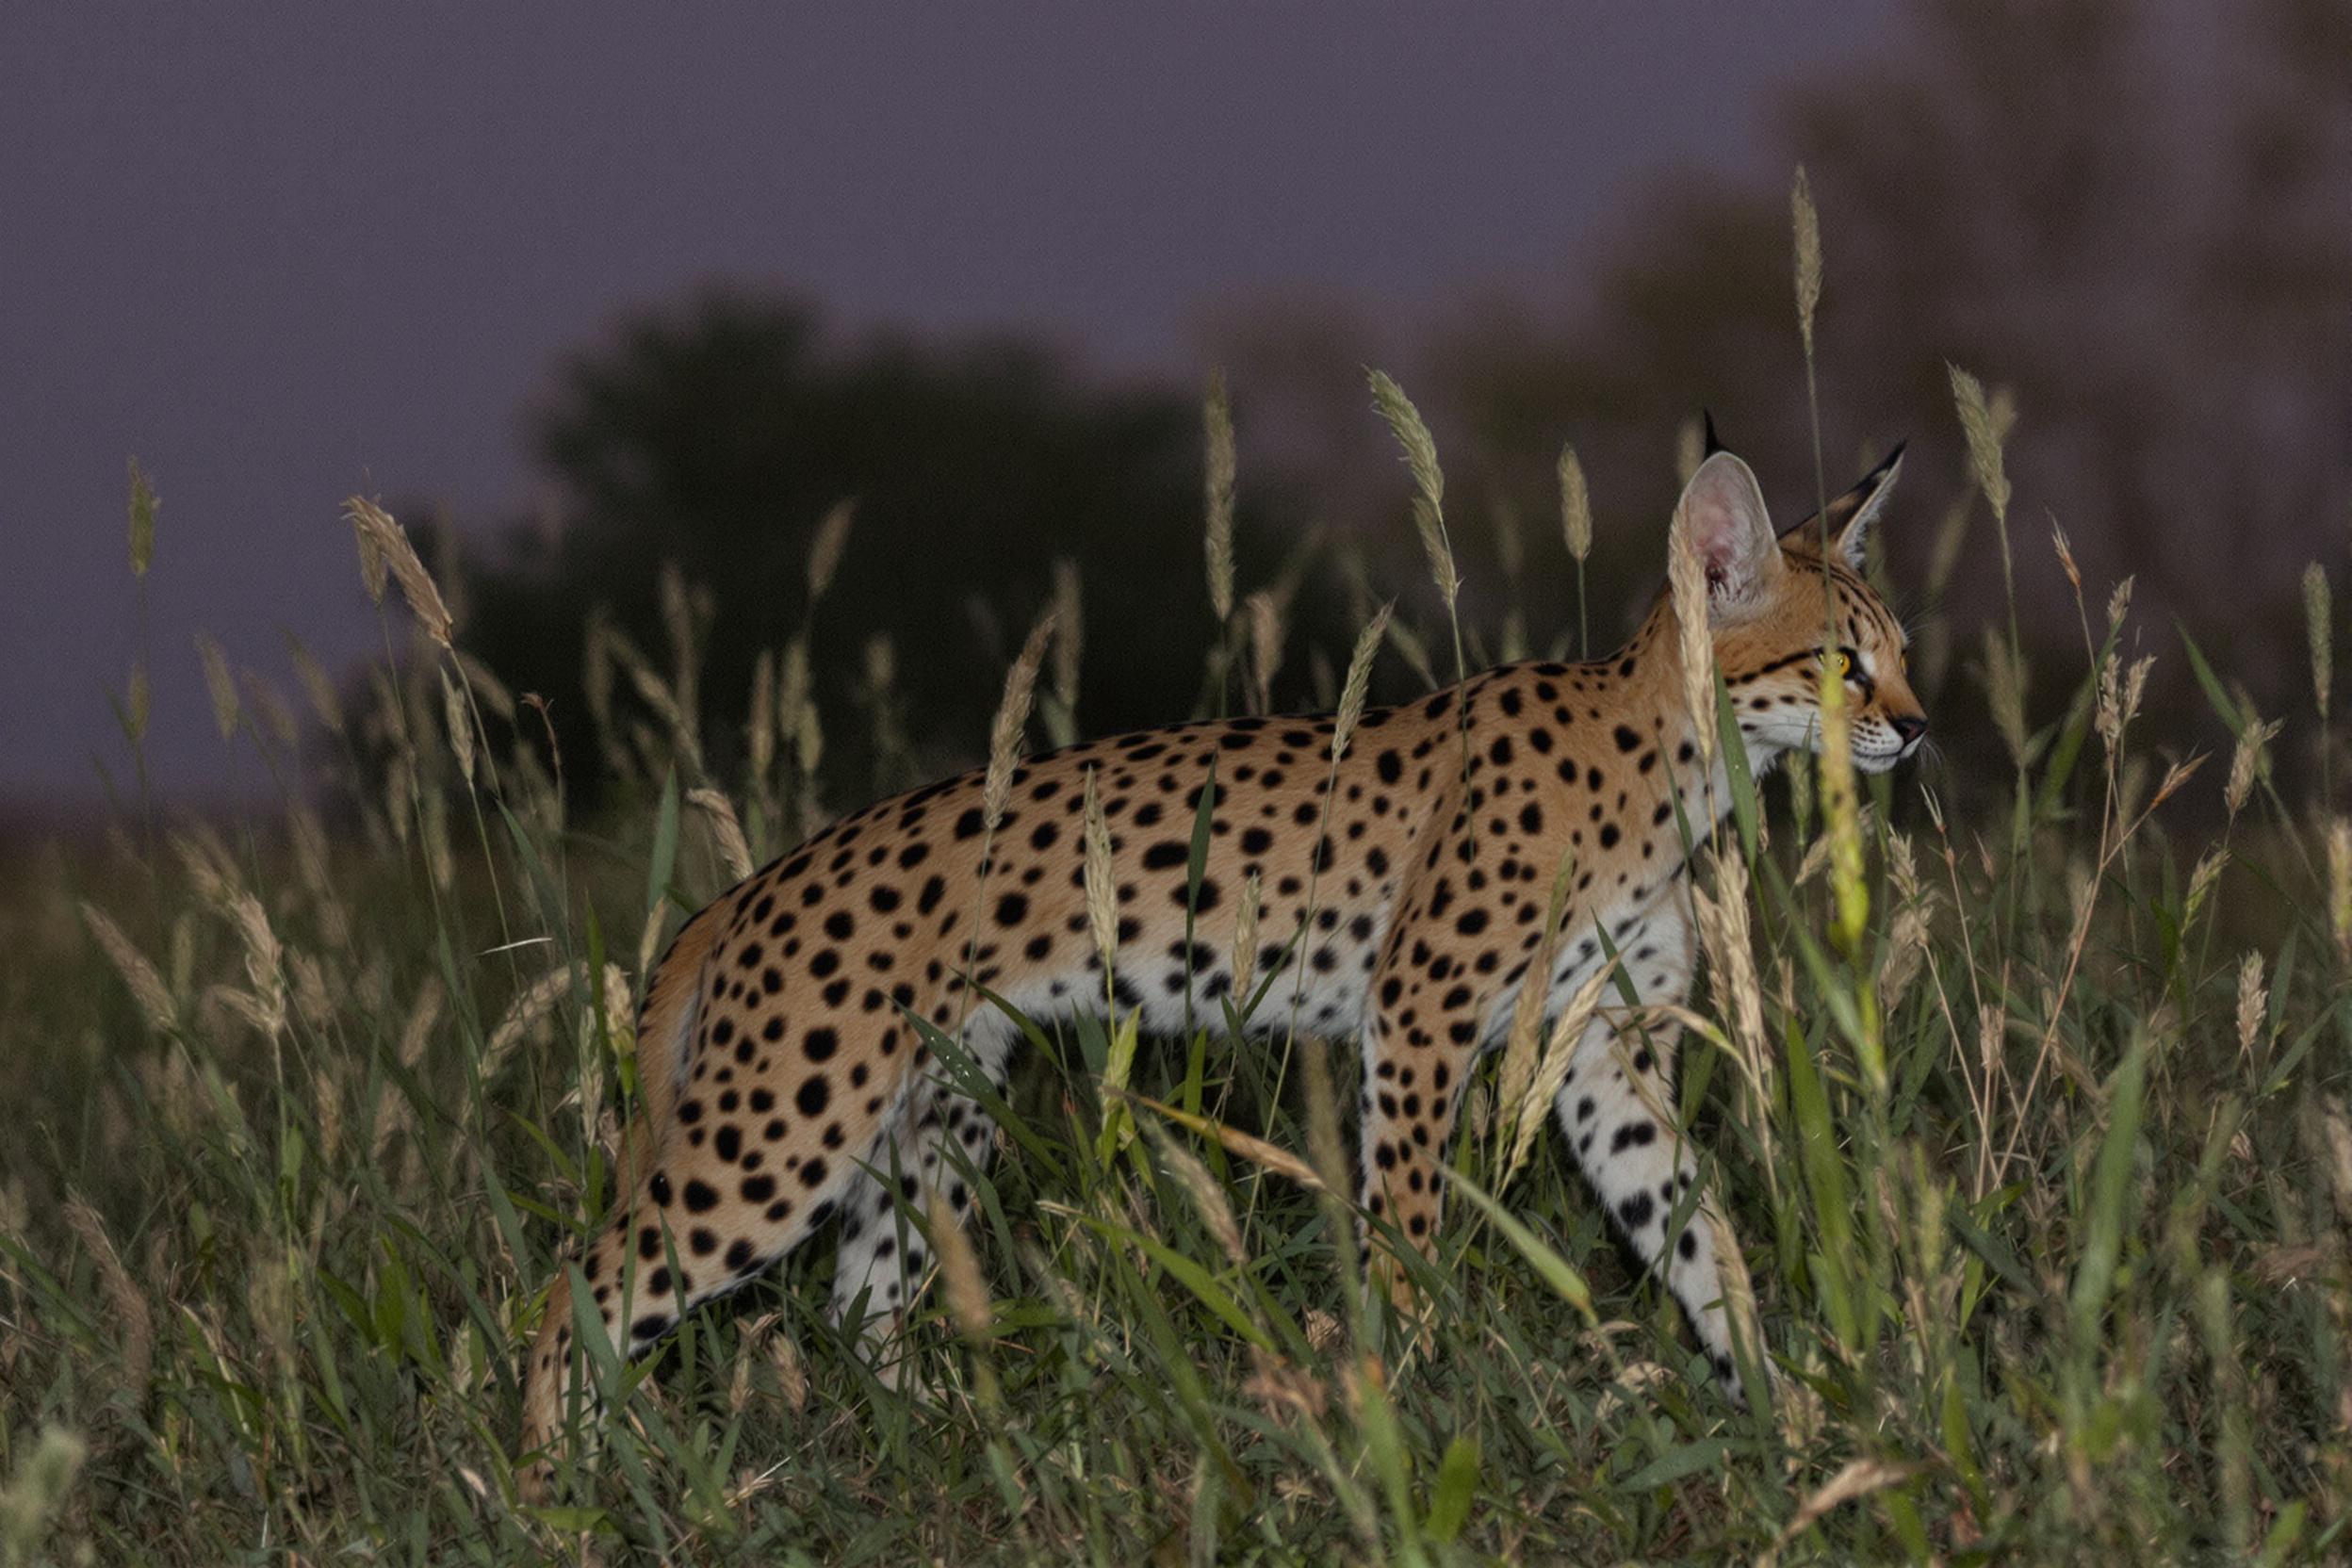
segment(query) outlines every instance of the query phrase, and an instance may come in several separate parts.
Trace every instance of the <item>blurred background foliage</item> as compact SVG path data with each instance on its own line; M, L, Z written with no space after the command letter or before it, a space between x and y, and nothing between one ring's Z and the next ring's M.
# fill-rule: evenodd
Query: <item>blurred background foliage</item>
M1771 134L1809 172L1831 249L1821 343L1824 482L1834 491L1895 439L1910 438L1909 492L1884 541L1933 694L1969 665L2001 591L1988 514L1924 514L1967 489L1946 363L1977 368L2017 411L2009 444L2017 553L2030 558L2059 523L2094 587L2135 575L2141 607L2225 640L2257 709L2278 712L2302 665L2300 628L2245 607L2286 601L2304 562L2343 548L2352 493L2352 9L2335 0L2255 0L2165 28L2130 0L1927 0L1922 50L1788 90ZM1209 617L1196 532L1202 488L1198 386L1103 380L1045 342L841 334L814 302L747 286L714 286L635 310L564 363L531 424L556 501L532 520L459 519L466 644L521 688L548 695L575 782L594 781L580 653L599 616L644 648L664 645L663 567L683 573L707 656L700 728L716 760L737 753L758 649L777 647L808 608L800 567L822 519L845 500L855 516L822 631L886 636L908 731L968 756L1017 631L1048 596L1055 559L1078 563L1087 624L1120 651L1086 662L1078 727L1104 733L1214 706L1189 661L1154 661L1152 648L1188 645ZM1522 279L1417 320L1313 288L1221 304L1201 321L1203 360L1227 368L1241 436L1243 581L1293 568L1277 594L1320 658L1292 662L1276 688L1288 705L1329 702L1328 667L1370 595L1418 591L1403 494L1361 387L1364 364L1394 367L1436 428L1456 489L1448 500L1475 620L1508 600L1541 648L1575 624L1574 582L1558 542L1556 465L1563 442L1581 453L1598 513L1594 578L1626 591L1594 607L1594 640L1611 642L1657 580L1679 443L1702 404L1757 467L1784 521L1810 510L1815 482L1804 378L1788 311L1786 194L1685 173L1658 181L1577 285ZM2162 661L2149 704L2181 746L2210 741L2182 660ZM2028 656L2078 641L2063 591L2031 573L2022 630ZM2004 763L1975 697L1936 707L1949 757ZM818 673L820 703L873 702L873 662L836 657Z

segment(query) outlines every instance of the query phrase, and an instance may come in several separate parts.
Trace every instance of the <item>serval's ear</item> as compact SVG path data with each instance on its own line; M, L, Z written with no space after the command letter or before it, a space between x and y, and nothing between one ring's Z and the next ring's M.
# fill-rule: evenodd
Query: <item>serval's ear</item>
M1886 458L1850 489L1830 501L1827 510L1829 543L1837 557L1857 571L1863 567L1866 537L1891 493L1899 473L1905 443L1898 442ZM1781 543L1793 552L1820 558L1823 534L1820 513L1809 515L1781 535Z
M1677 506L1677 518L1693 544L1706 573L1710 617L1718 622L1741 619L1762 602L1786 568L1754 473L1742 460L1725 450L1706 459L1692 475Z

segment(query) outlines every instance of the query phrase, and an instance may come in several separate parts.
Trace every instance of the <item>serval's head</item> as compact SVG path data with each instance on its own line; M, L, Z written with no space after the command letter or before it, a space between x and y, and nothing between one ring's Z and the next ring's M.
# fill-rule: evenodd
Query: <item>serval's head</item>
M1821 672L1824 662L1845 680L1854 765L1867 772L1885 772L1918 749L1927 729L1926 717L1906 678L1905 630L1862 575L1865 538L1892 491L1901 460L1901 448L1819 514L1776 533L1751 467L1728 451L1716 450L1702 463L1685 488L1681 513L1706 571L1710 629L1736 715L1751 751L1768 759L1783 751L1821 749Z

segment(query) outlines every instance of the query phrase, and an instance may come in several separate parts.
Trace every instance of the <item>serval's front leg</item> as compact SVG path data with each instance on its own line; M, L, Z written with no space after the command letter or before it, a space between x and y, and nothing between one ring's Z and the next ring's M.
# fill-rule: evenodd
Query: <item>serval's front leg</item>
M1741 1396L1732 1353L1732 1312L1742 1313L1750 1349L1756 1348L1744 1270L1730 1232L1707 1194L1687 1202L1697 1181L1696 1162L1675 1115L1673 1072L1679 1024L1622 1027L1622 1016L1595 1018L1585 1029L1554 1105L1584 1174L1621 1233L1648 1267L1661 1276L1681 1306L1723 1385L1735 1399ZM1625 935L1621 974L1642 1003L1680 1003L1687 991L1690 974L1690 928L1678 912L1669 908ZM1622 1000L1622 991L1612 984L1609 1000Z

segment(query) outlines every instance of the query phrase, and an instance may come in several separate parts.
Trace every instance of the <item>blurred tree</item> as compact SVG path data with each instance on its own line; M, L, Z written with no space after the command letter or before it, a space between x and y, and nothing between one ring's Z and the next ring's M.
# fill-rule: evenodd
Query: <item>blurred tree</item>
M1193 397L1168 389L1089 386L1040 348L1005 339L943 345L884 334L844 344L796 302L714 291L682 308L645 311L564 367L537 425L537 446L560 488L551 524L515 527L470 564L468 645L512 684L551 696L568 764L595 763L582 676L583 637L600 607L667 677L674 664L662 581L669 564L704 589L694 612L705 658L698 708L714 773L741 754L756 654L783 646L810 614L805 563L820 520L842 499L855 500L846 553L815 614L813 659L829 748L858 747L866 721L852 699L871 634L891 636L904 718L912 733L969 751L985 732L1009 655L1046 599L1056 555L1079 563L1087 639L1077 714L1086 733L1182 716L1200 698L1200 651L1215 641L1202 571L1201 415Z

